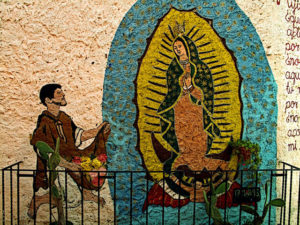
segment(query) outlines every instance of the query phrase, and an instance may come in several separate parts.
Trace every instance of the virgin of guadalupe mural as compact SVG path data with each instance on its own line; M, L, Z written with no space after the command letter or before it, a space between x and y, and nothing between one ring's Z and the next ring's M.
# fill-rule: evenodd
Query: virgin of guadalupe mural
M123 174L117 177L118 187L111 179L110 188L120 197L121 201L116 201L116 212L119 224L130 224L128 213L132 213L132 224L141 224L148 219L149 224L157 224L157 218L166 217L165 224L174 224L174 220L168 220L179 215L181 221L190 221L196 211L195 220L208 225L208 218L203 216L205 212L205 204L196 204L203 201L203 191L207 191L211 178L217 190L225 184L232 190L238 186L240 176L233 173L224 173L224 169L237 169L237 158L228 151L228 141L233 140L250 140L259 144L263 154L261 168L273 168L276 163L276 135L277 108L276 95L277 87L262 44L254 26L235 1L212 0L208 1L197 0L185 1L156 0L152 1L138 0L123 18L113 40L109 54L103 89L103 118L111 124L113 136L109 138L107 145L108 157L112 159L108 167L113 170L137 170L142 172L133 176ZM229 204L224 195L218 198L219 204L223 196L223 205ZM237 224L238 217L232 216L232 223ZM209 168L218 170L208 176ZM234 208L229 211L234 212L239 213L239 208ZM241 170L249 165L241 165ZM156 173L152 171L164 171L164 173ZM157 204L165 207L156 207Z
M172 8L159 22L148 43L146 51L140 61L136 84L138 114L137 115L136 126L139 136L138 149L143 158L145 168L149 171L150 177L155 183L149 193L144 209L149 204L161 204L155 197L164 188L171 200L167 200L164 206L178 207L178 198L182 199L181 205L186 204L190 201L203 202L203 190L208 191L210 182L217 186L224 182L228 182L228 188L235 188L234 178L235 173L224 174L223 170L237 169L237 160L230 157L228 150L228 142L233 139L240 139L242 130L241 101L239 93L241 78L237 69L234 56L227 48L224 41L218 36L211 25L212 21L203 18L193 11L179 11ZM166 174L150 173L158 170L163 170Z

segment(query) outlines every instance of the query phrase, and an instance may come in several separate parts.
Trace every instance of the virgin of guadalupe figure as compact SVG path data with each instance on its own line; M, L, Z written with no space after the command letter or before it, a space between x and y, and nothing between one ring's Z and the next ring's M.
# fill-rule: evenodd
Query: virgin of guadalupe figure
M183 196L188 197L193 201L203 201L202 187L206 185L208 187L209 185L207 181L211 176L208 171L214 170L219 172L213 174L213 182L217 184L222 180L223 174L220 172L227 169L228 162L218 159L208 158L207 154L210 149L214 138L219 137L221 132L212 117L214 110L214 91L212 75L210 70L206 64L202 61L199 58L196 46L189 37L179 34L173 43L173 51L175 55L168 68L166 74L168 91L163 101L158 108L157 112L160 117L161 132L163 137L173 149L170 158L164 162L164 171L172 174L165 179L170 188ZM196 177L194 171L201 171ZM195 184L198 191L194 190ZM196 198L193 194L197 191ZM180 186L178 184L180 179Z

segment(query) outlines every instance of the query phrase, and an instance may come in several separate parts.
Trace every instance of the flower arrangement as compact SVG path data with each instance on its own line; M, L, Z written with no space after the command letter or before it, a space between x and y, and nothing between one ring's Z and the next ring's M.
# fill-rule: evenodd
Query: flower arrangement
M237 165L242 167L244 171L248 169L249 173L246 177L250 180L258 180L256 181L260 183L262 174L256 172L259 168L259 167L262 161L260 155L260 149L259 145L248 140L236 140L238 141L233 141L229 142L229 146L231 147L232 151L232 156L237 159Z
M101 187L103 184L105 179L102 177L106 175L107 167L107 155L105 154L101 154L97 156L91 155L90 157L86 156L84 156L78 157L80 156L73 157L73 162L81 166L84 171L89 171L85 173L86 177L91 184L96 187Z
M232 150L232 155L237 155L238 157L238 163L243 165L244 166L248 165L248 169L251 170L256 170L258 169L260 164L261 164L261 158L259 152L260 152L260 148L258 144L252 142L247 140L236 140L238 141L233 141L229 142L229 146L231 146Z

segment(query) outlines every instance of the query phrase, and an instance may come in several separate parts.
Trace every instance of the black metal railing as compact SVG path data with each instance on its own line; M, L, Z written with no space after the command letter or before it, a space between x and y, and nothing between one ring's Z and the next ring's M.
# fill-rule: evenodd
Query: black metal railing
M183 196L179 193L178 200L177 222L168 222L165 204L165 188L167 184L164 179L170 175L163 171L106 171L106 175L102 176L98 170L98 177L109 180L113 205L113 210L112 221L105 223L101 218L105 215L98 199L97 204L96 220L91 224L138 224L136 218L140 214L139 224L152 224L155 218L157 224L180 224L184 219L184 224L213 224L212 211L210 206L207 215L197 215L197 205L204 203L192 202L192 212L190 218L181 218L187 215L182 213L182 209L181 205ZM231 172L238 172L236 179L240 185L239 191L246 189L259 193L262 203L265 197L264 192L264 184L268 180L268 199L280 198L285 201L285 206L277 209L271 207L267 216L264 224L299 225L300 221L299 215L300 209L300 168L281 161L279 169L270 169L250 171L251 170L223 171L225 174L225 180L227 180ZM25 212L27 207L24 202L22 191L26 185L32 185L37 172L36 170L24 169L20 168L22 162L21 161L1 169L2 182L1 186L2 212L2 224L23 224L28 218ZM159 207L161 218L153 217L152 212L148 206L144 212L136 212L133 210L135 203L133 197L136 191L134 187L135 182L137 182L136 177L144 178L144 187L142 192L145 196L142 199L148 203L149 199L147 196L151 181L144 177L149 177L149 173L161 173L163 180L161 187L163 191L162 194L162 206ZM70 194L68 190L68 173L73 172L79 172L81 179L81 187L85 171L74 171L56 170L64 179L64 190L63 195L65 220L68 221L70 217L68 206L68 199ZM79 207L81 207L79 218L76 224L85 224L85 203L83 193L83 189L79 186L81 195ZM252 218L238 206L233 224L244 224L247 218ZM117 206L122 200L120 195L125 193L129 195L128 201L129 205L128 212L120 211ZM47 210L48 218L44 218L44 222L55 222L51 197L47 209L43 208L43 210ZM128 189L122 187L122 193L119 193L120 190L117 178L122 174L129 182ZM224 221L228 218L230 209L226 207L221 211ZM37 220L37 215L40 211L34 210L33 219L29 221L33 224L40 224ZM228 196L227 182L225 182L224 205L227 206ZM34 191L32 190L34 208L35 210L37 197ZM101 188L97 188L97 195L99 200L102 196ZM261 205L258 201L258 204L253 204L254 208L259 211ZM235 200L241 204L243 200L239 200L235 191ZM183 180L179 179L178 184L181 188ZM196 177L199 172L194 171L192 177ZM254 202L259 200L253 200L256 196L249 196ZM194 195L196 195L196 185L194 185ZM208 171L211 175L211 179L214 171ZM54 171L47 171L49 176ZM50 197L52 191L50 187ZM120 219L124 222L119 223ZM211 205L211 196L209 205Z

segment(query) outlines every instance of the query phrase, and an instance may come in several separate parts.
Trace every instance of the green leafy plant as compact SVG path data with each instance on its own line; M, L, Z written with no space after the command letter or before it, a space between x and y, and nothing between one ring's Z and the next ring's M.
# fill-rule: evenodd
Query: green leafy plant
M231 147L232 151L232 155L237 155L238 157L238 161L239 165L245 166L245 170L249 170L252 171L251 176L248 178L253 179L257 179L259 183L260 182L261 174L258 174L254 171L258 170L262 160L260 156L260 149L259 145L248 140L236 140L238 141L233 141L229 142L229 146Z
M224 185L220 185L217 189L215 189L211 181L210 184L210 199L208 199L208 197L205 191L203 191L204 198L205 202L205 209L207 214L211 219L212 217L213 223L215 225L231 225L231 223L224 221L219 210L216 206L217 200L217 196L220 192L221 193L225 192L225 187Z
M258 169L260 164L261 164L260 149L259 145L256 143L252 143L251 141L247 140L236 140L238 141L233 141L229 142L229 146L231 146L233 150L232 154L237 154L239 157L240 164L241 163L249 165L249 169L256 170Z
M256 210L250 206L244 205L241 206L241 210L242 210L254 216L254 220L250 222L249 221L243 225L249 225L247 224L255 225L259 225L263 224L265 218L271 206L278 207L283 207L285 204L284 200L277 198L272 200L270 199L268 203L268 182L266 182L265 187L265 191L266 197L263 209L262 215L260 216Z
M64 197L63 189L55 184L55 180L57 179L58 175L58 173L56 169L59 164L61 160L59 153L60 139L58 138L57 137L55 150L52 149L47 143L40 141L37 142L36 145L38 152L43 159L47 161L47 166L50 172L49 179L49 187L51 191L51 196L50 196L54 201L57 207L58 213L58 221L50 224L52 225L72 225L73 223L65 220L64 212L63 207L63 195Z

